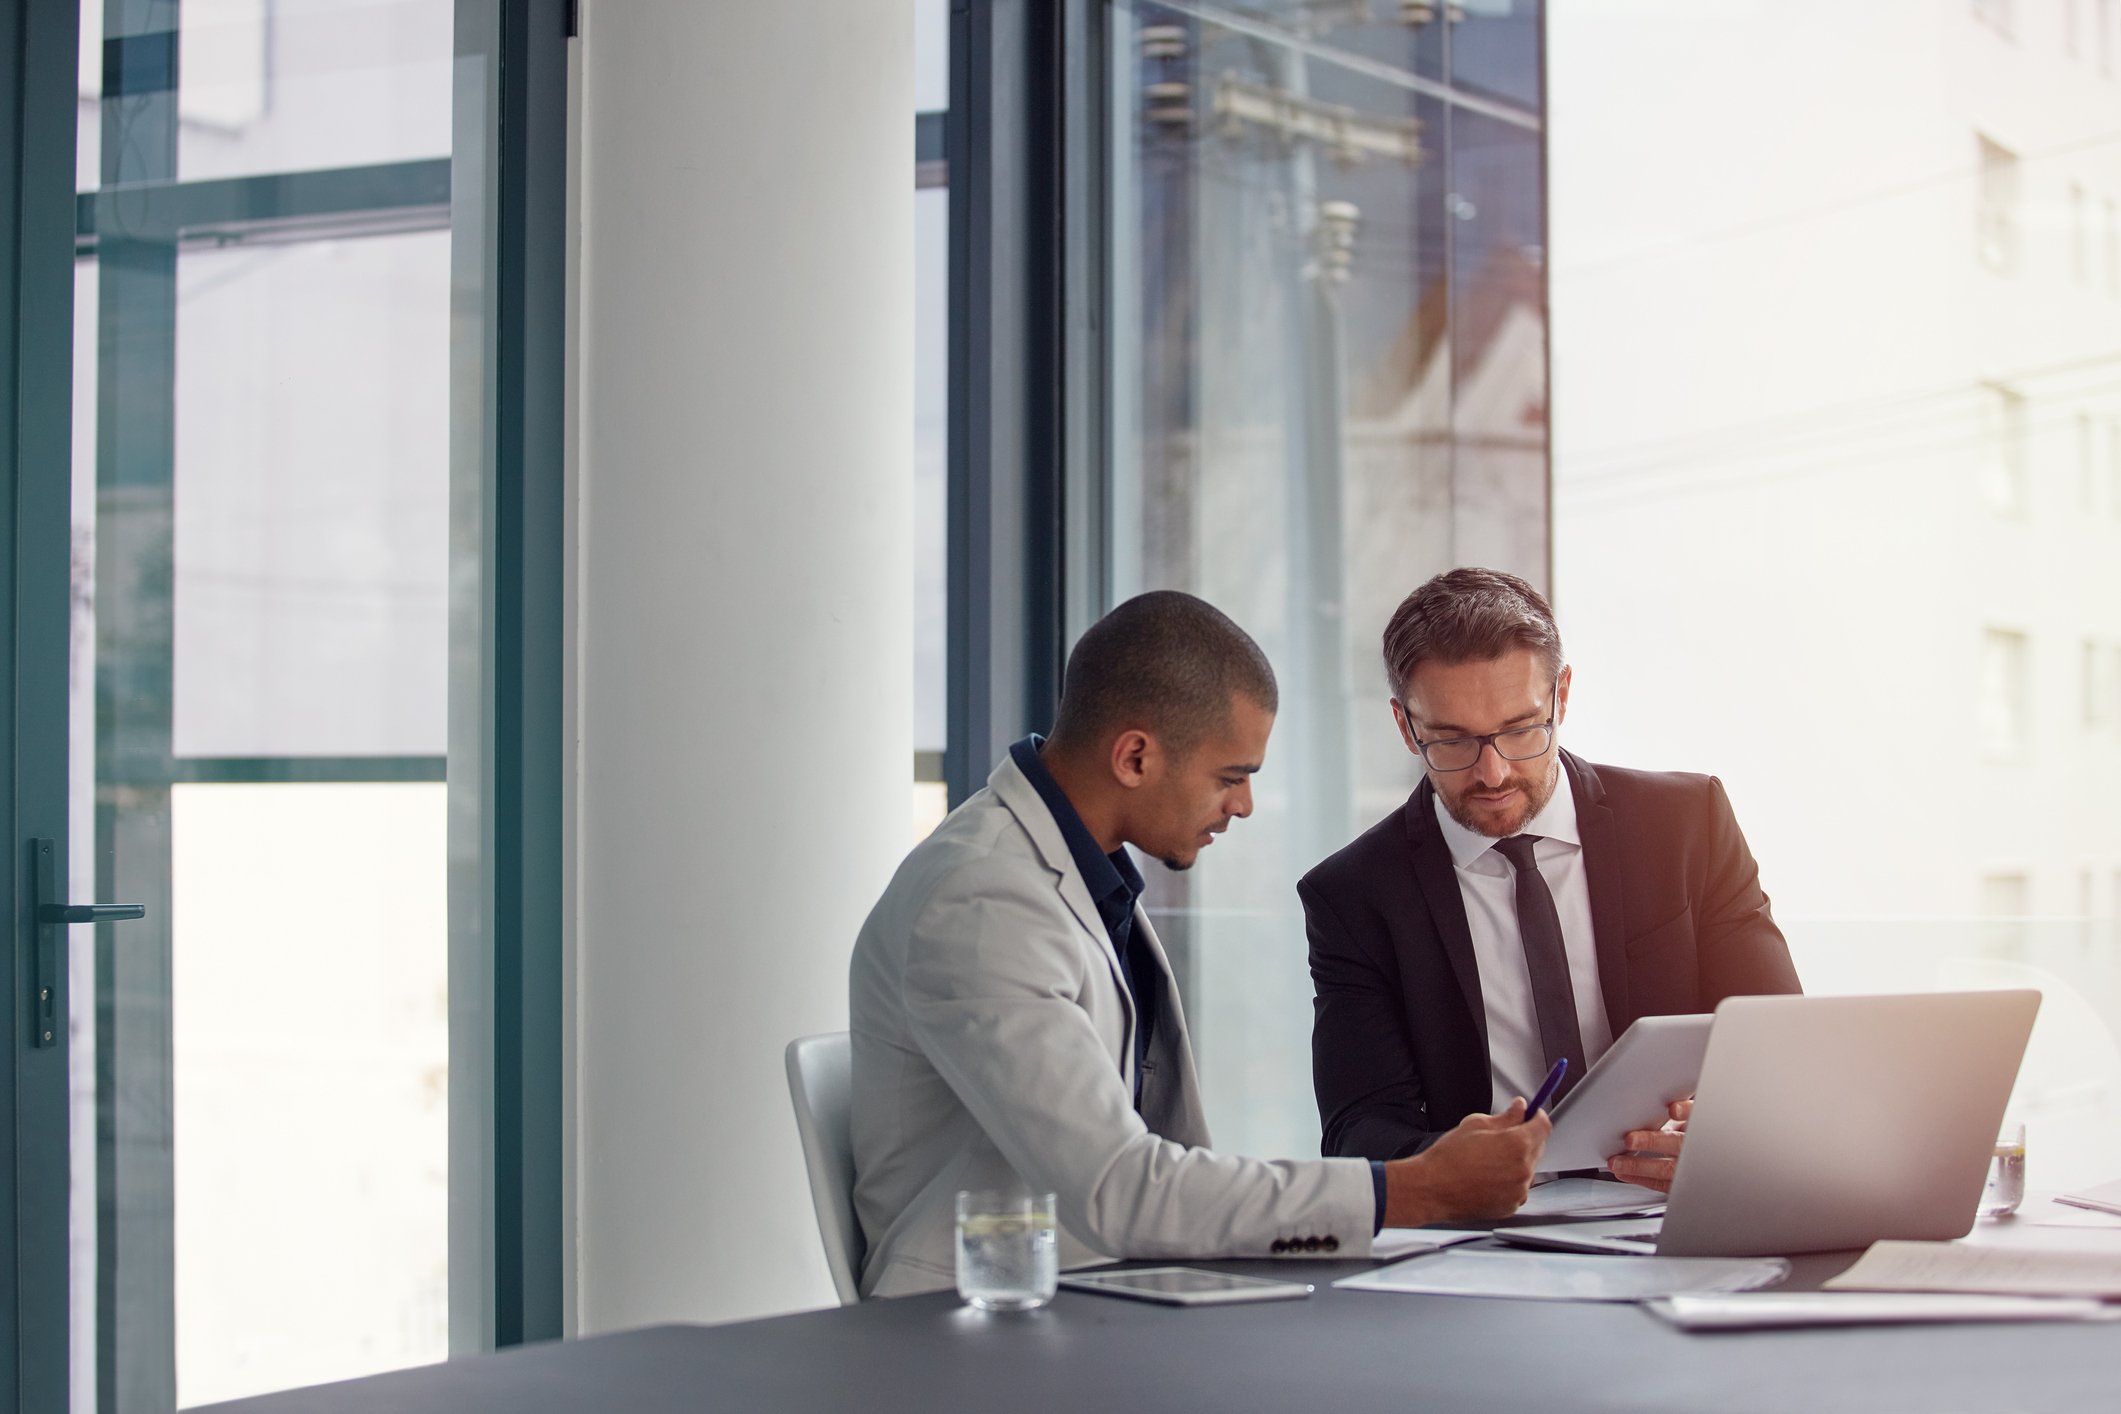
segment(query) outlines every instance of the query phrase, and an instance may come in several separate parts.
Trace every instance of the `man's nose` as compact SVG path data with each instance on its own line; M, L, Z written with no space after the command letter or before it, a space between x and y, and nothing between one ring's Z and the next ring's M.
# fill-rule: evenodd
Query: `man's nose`
M1500 755L1493 743L1484 743L1475 767L1476 775L1481 784L1492 787L1502 784L1509 776L1509 765Z
M1230 814L1237 818L1248 818L1253 811L1252 791L1249 779L1234 789L1230 801Z

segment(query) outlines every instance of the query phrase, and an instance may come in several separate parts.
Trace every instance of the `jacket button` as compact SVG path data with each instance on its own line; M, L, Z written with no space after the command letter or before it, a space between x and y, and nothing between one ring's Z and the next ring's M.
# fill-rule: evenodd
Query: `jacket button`
M1304 1239L1303 1245L1305 1250L1309 1252L1315 1252L1319 1250L1321 1245L1320 1240L1315 1234Z
M1329 1235L1321 1242L1321 1249L1329 1253L1336 1252L1340 1244L1335 1236Z
M1277 1255L1285 1253L1287 1249L1287 1242L1277 1239L1271 1245L1270 1252Z

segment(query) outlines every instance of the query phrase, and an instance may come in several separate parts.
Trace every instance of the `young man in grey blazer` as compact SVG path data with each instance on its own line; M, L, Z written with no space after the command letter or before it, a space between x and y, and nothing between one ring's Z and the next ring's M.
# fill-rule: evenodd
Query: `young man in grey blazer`
M863 1294L908 1295L954 1284L954 1195L965 1188L1056 1193L1063 1267L1109 1258L1207 1258L1365 1253L1378 1228L1507 1215L1523 1201L1550 1128L1543 1114L1526 1123L1521 1097L1499 1115L1473 1114L1418 1155L1386 1163L1357 1158L1266 1161L1211 1149L1182 1013L1165 954L1137 900L1142 881L1124 845L1181 870L1251 805L1250 776L1261 767L1278 700L1273 672L1255 643L1224 615L1190 595L1159 591L1126 602L1089 630L1071 655L1053 739L1019 741L978 792L909 855L860 932L850 971L855 1205L867 1242Z

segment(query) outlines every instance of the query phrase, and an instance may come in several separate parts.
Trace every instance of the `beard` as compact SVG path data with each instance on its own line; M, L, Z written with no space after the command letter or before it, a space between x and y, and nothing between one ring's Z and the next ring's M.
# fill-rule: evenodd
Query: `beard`
M1194 861L1181 861L1175 858L1165 857L1160 861L1169 872L1182 872L1192 869Z
M1490 838L1505 838L1518 832L1541 811L1552 797L1560 781L1561 765L1557 752L1543 759L1548 769L1539 777L1514 773L1502 784L1521 791L1524 796L1523 813L1506 827L1498 829L1492 819L1480 819L1468 807L1465 797L1471 794L1471 787L1454 799L1439 789L1438 794L1452 818L1472 832Z

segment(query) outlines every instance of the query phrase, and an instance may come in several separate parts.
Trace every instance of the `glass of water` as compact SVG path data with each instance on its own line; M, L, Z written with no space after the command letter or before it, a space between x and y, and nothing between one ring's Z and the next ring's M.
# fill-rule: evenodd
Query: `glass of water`
M975 1308L992 1311L1023 1311L1042 1306L1052 1299L1057 1285L1056 1196L962 1191L957 1194L956 1258L957 1286L961 1298Z
M2015 1212L2023 1200L2026 1159L2025 1131L2023 1123L2011 1123L2003 1126L1996 1141L1986 1186L1981 1201L1980 1216L1993 1218L2009 1216Z

